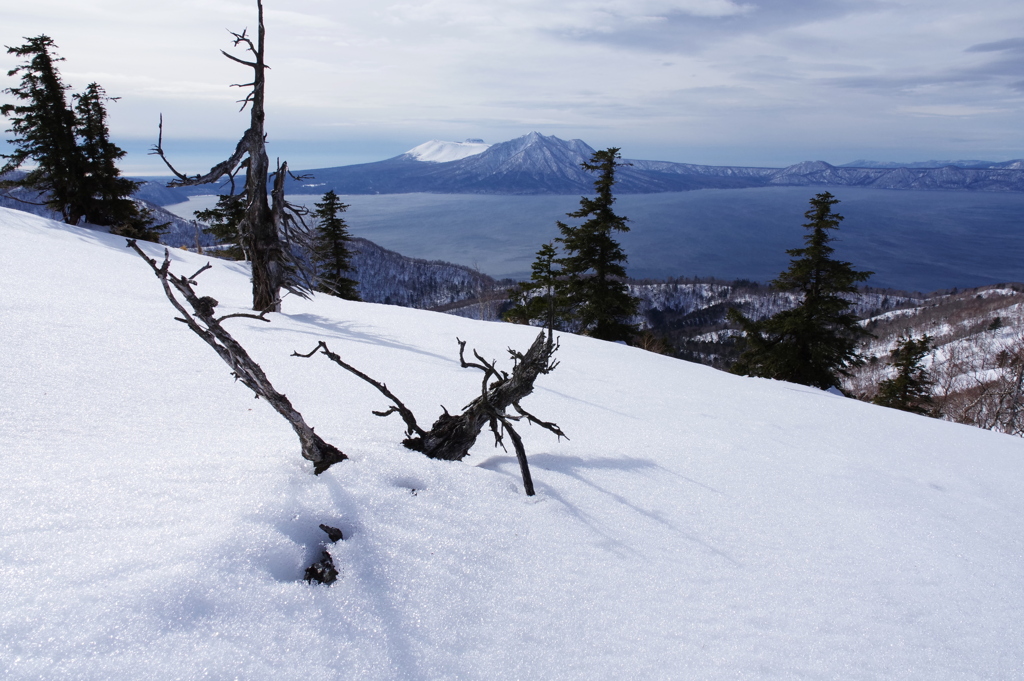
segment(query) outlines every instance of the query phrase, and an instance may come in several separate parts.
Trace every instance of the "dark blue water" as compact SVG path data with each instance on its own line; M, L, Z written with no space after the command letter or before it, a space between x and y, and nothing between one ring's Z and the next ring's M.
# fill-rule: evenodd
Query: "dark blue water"
M839 230L836 257L876 273L868 284L923 291L1024 280L1024 194L894 191L837 187L831 191L841 202L835 210L846 217ZM808 200L821 189L785 187L621 196L616 205L619 213L630 217L631 232L620 237L629 258L628 271L632 277L711 276L769 281L789 264L785 249L801 247ZM538 247L558 235L554 222L578 207L579 196L499 196L411 194L342 197L351 206L347 217L353 233L409 256L445 260L476 267L493 276L526 276ZM293 197L311 203L320 197Z

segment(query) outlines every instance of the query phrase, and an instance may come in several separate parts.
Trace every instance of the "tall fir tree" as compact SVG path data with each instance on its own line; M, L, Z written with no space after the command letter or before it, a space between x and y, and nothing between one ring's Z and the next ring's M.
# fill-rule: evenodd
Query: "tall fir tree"
M20 76L20 85L3 89L22 103L0 106L0 113L9 118L14 139L7 140L14 150L8 154L0 154L7 161L0 171L0 175L13 171L30 161L36 165L21 178L0 180L0 188L19 187L44 194L47 208L59 213L67 224L76 225L86 216L90 199L83 182L85 174L84 160L76 139L76 123L74 111L69 107L66 96L69 86L65 85L56 66L63 59L55 54L56 45L50 37L41 35L27 40L23 46L7 47L7 53L27 59L25 63L7 72L9 77Z
M896 370L896 375L879 383L879 392L872 402L879 405L924 415L932 415L932 397L931 392L934 381L921 363L931 350L932 337L925 335L919 339L908 337L899 339L892 353L892 365Z
M530 280L518 284L510 293L510 299L514 306L504 314L506 321L525 324L540 322L549 330L549 341L554 329L562 327L568 314L567 302L564 293L564 279L558 264L558 253L553 243L543 245L537 253L537 257L531 266L532 271Z
M216 205L212 208L194 212L194 217L208 226L201 231L207 234L211 235L217 240L219 254L227 259L240 260L247 260L247 248L244 236L241 230L245 215L245 194L219 195Z
M140 184L122 176L116 164L127 153L110 140L105 102L118 99L107 96L103 88L93 81L82 94L75 94L76 129L84 169L83 186L88 199L86 218L92 224L110 227L111 232L125 237L158 242L167 225L154 225L151 212L134 201L131 197Z
M559 221L557 225L562 235L556 239L562 246L566 254L557 261L565 278L564 291L576 331L600 339L613 341L628 340L639 331L629 320L636 314L638 301L629 294L625 281L626 276L625 265L627 258L619 243L613 237L613 232L628 232L627 219L614 213L612 188L615 182L615 169L625 164L619 163L619 148L613 148L595 152L589 162L581 164L583 168L599 175L594 183L596 198L581 197L579 210L567 215L585 220L581 225L571 226Z
M805 238L805 248L786 250L793 258L788 269L771 283L780 290L797 292L803 296L800 305L763 320L753 322L734 309L729 316L744 330L743 352L731 369L733 373L777 379L826 389L837 386L848 368L861 363L856 350L859 339L870 334L857 324L857 319L851 312L852 302L843 295L857 292L856 284L867 280L873 272L856 272L850 263L833 259L834 248L829 245L836 238L830 233L838 228L843 216L832 213L832 207L839 202L827 191L810 199L811 209L804 214L808 221L803 226L811 231Z
M121 176L115 163L126 154L110 140L106 119L105 102L111 100L97 83L91 83L84 92L74 95L75 107L70 108L66 95L69 87L62 82L56 63L64 60L55 54L56 45L48 36L40 35L17 47L7 47L8 53L25 58L27 62L7 72L9 76L21 75L20 85L3 90L20 100L21 104L5 104L0 110L11 122L13 153L0 155L8 161L0 170L0 175L16 169L30 161L36 165L22 177L0 180L0 188L18 187L41 193L45 198L47 207L60 214L66 223L76 225L83 220L92 224L109 227L112 232L135 238L157 241L167 225L154 226L151 213L130 198L139 185Z
M313 251L313 259L317 281L317 290L348 300L361 300L358 291L358 282L346 275L352 271L350 243L351 239L346 222L340 215L347 210L348 205L343 203L334 191L330 190L323 197L323 201L314 204L316 209L313 213L317 221Z

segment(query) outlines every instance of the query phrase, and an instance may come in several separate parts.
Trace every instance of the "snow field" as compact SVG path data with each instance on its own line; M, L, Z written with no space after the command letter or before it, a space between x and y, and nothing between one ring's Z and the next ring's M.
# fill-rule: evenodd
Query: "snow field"
M427 426L445 406L454 413L478 393L479 372L458 368L456 336L508 367L506 346L526 349L537 329L319 297L310 302L290 297L271 324L241 318L225 322L318 433L352 457L315 478L286 422L232 378L215 353L177 321L150 269L119 239L0 209L0 307L0 677L17 679L178 679L1010 679L1024 677L1024 446L1020 439L876 407L790 384L734 376L622 346L564 334L556 372L542 378L524 408L563 427L571 441L522 426L538 496L525 497L514 455L493 448L485 432L465 462L436 462L401 447L403 423L369 414L386 406L383 396L321 357L295 359L322 340L355 366L387 384ZM246 309L250 286L243 265L215 261L196 289L219 300L224 313ZM340 527L347 538L330 548L341 577L331 588L306 585L301 573L320 553L320 522ZM192 273L208 260L181 251L172 253L175 273Z

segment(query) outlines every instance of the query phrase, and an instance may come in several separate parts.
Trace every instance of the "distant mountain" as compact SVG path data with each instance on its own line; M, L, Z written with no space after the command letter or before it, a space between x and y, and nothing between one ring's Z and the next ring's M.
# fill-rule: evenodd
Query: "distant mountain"
M342 195L414 193L531 195L548 194L585 194L592 190L594 175L580 168L582 163L589 160L595 150L580 139L564 140L535 132L506 142L489 145L479 140L452 142L432 140L398 156L378 162L300 171L307 179L289 180L285 191L292 194L321 194L331 189ZM784 168L712 166L662 161L630 160L617 174L616 192L622 194L677 192L711 188L720 189L781 186L841 187L846 186L892 189L1024 192L1024 161L993 163L982 161L959 161L936 167L937 161L901 165L868 161L834 166L823 161L807 161ZM153 177L140 190L139 197L160 205L179 202L192 195L224 192L223 186L210 185L169 190Z
M1003 162L997 162L977 160L933 160L907 163L895 162L883 162L867 160L858 160L838 166L844 168L882 168L895 169L899 168L920 169L930 169L951 166L960 168L981 169L1024 169L1024 160L1019 159Z
M293 193L319 193L332 189L341 194L410 193L415 192L485 194L571 194L586 193L592 189L594 176L579 166L593 155L594 149L581 140L564 140L535 132L513 140L488 146L481 151L450 161L437 160L463 150L431 142L390 159L373 163L302 171L313 176L312 180L292 181L287 190ZM619 170L616 190L621 193L647 193L681 191L704 188L734 188L765 185L772 169L742 169L637 160L634 166ZM479 147L473 145L469 150L476 151Z
M595 151L582 140L564 140L534 132L516 139L488 146L478 142L455 143L429 142L401 155L381 162L306 171L315 179L292 183L288 190L294 193L321 193L330 188L341 194L404 193L418 192L464 194L574 194L590 192L594 176L580 167ZM625 194L671 192L708 188L733 188L779 186L851 186L893 189L993 191L1024 191L1024 161L997 163L966 161L939 167L928 167L928 163L911 165L920 167L890 167L886 164L834 166L823 161L807 161L784 168L717 166L631 159L617 174L616 192Z
M983 169L949 166L938 168L858 168L833 166L822 161L797 164L774 172L767 183L776 186L847 186L903 190L942 190L1019 192L1024 191L1024 170L1007 163L1005 167L996 167Z

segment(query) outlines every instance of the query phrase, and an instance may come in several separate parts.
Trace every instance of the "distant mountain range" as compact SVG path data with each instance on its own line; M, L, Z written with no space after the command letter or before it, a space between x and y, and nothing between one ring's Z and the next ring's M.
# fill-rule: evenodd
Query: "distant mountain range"
M858 160L838 166L844 168L883 168L894 169L898 168L921 169L932 169L950 166L961 168L978 169L1024 169L1024 160L1020 159L1003 162L995 162L979 160L933 160L907 163L895 162L883 162L867 160Z
M590 158L595 150L580 139L567 141L535 132L510 141L488 145L477 139L460 142L430 141L398 156L378 162L301 171L308 179L289 180L286 192L293 194L321 194L331 189L342 195L414 193L531 195L544 194L581 194L591 192L594 176L579 165ZM712 166L661 161L630 160L617 174L616 193L633 194L753 187L790 186L838 187L847 186L890 189L1024 192L1024 161L989 163L981 161L931 162L898 165L868 161L834 166L822 161L809 161L783 168ZM160 181L149 181L140 190L139 197L160 205L179 202L189 195L217 193L216 185L168 190Z

